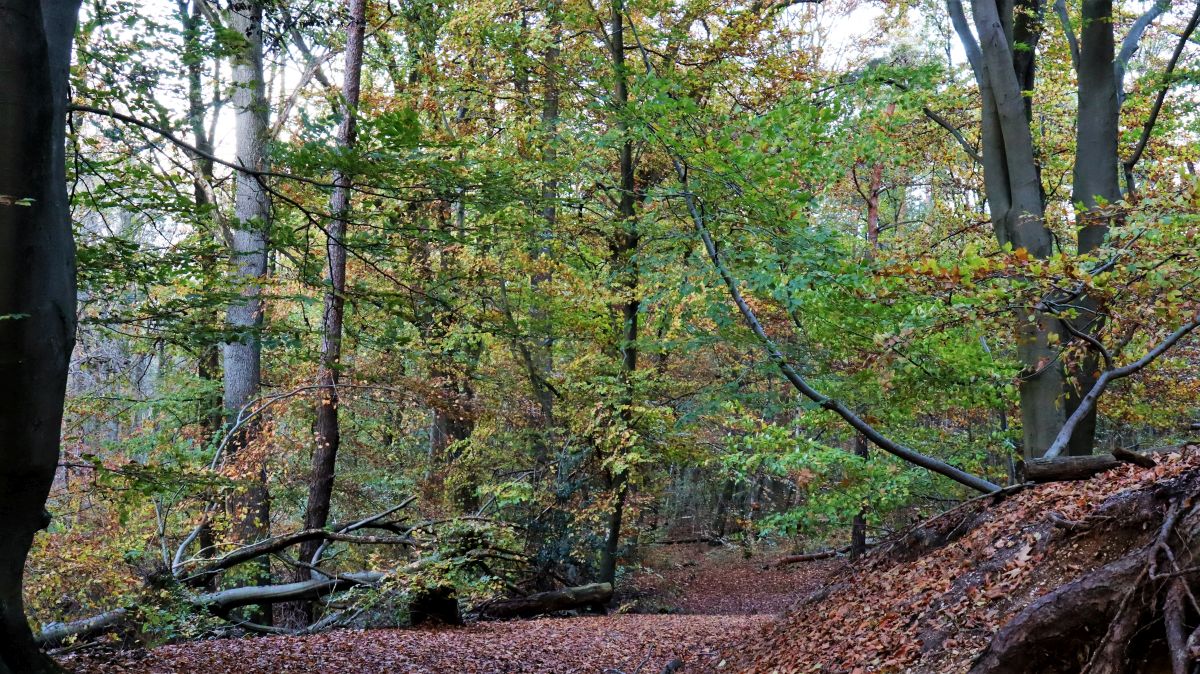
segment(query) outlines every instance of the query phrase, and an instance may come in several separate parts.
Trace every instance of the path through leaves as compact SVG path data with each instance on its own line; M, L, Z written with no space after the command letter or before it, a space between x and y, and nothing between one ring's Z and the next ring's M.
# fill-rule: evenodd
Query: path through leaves
M688 665L683 671L716 667L738 643L774 619L791 600L811 592L830 568L826 565L804 565L782 569L766 569L762 559L730 561L722 554L718 559L673 566L662 573L638 579L641 593L654 593L658 601L684 613L655 615L621 614L482 623L460 628L446 627L365 631L346 630L311 636L226 639L166 646L151 651L69 657L65 663L78 674L193 674L273 674L287 672L333 674L395 673L400 674L543 674L552 673L657 674L674 658ZM703 559L702 548L693 557Z

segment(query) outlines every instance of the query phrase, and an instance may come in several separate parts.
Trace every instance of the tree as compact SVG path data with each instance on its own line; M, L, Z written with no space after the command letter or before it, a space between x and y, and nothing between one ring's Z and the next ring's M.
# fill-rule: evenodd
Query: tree
M304 526L307 530L324 528L328 521L340 436L338 421L338 371L340 364L346 282L346 230L350 205L352 177L344 170L338 170L333 177L334 188L330 200L331 221L327 231L326 256L329 286L325 295L322 348L318 374L319 390L316 413L316 440ZM341 120L338 127L336 141L339 148L348 154L354 150L361 80L366 12L366 0L349 0L344 79L342 90ZM302 548L302 559L309 560L318 547L316 542Z
M235 171L235 206L230 245L230 252L240 297L228 306L226 321L234 339L223 345L224 397L227 423L237 423L242 413L259 395L262 372L262 330L264 319L263 283L267 274L268 234L271 217L271 200L263 173L267 166L268 110L263 71L263 4L258 0L232 4L226 15L228 30L236 32L238 47L232 57L232 102L235 112L236 136L236 165L245 169ZM260 460L251 462L245 493L230 500L236 537L243 542L265 537L269 530L270 516L265 463ZM239 427L230 454L235 455L250 445L256 437L259 424L256 420Z
M1041 179L1042 158L1034 140L1032 99L1045 7L1043 0L996 1L972 0L974 32L967 21L961 0L948 0L947 8L974 75L980 96L982 155L988 205L997 242L1043 261L1055 252L1054 233L1046 221L1047 195ZM1113 208L1122 198L1117 171L1121 163L1118 144L1122 73L1147 24L1162 12L1157 5L1128 33L1120 59L1115 59L1114 16L1111 0L1082 0L1081 31L1077 40L1064 4L1059 10L1077 77L1076 136L1071 200L1074 206L1078 255L1095 254L1117 216ZM1103 324L1104 312L1081 289L1062 296L1052 295L1022 309L1017 317L1018 353L1024 366L1020 386L1024 456L1041 457L1095 380L1099 354L1091 352L1068 374L1062 345L1073 339L1091 342ZM1075 430L1069 453L1090 454L1095 430L1094 411ZM1103 269L1103 261L1096 261L1093 270Z
M68 95L68 70L79 0L0 0L0 60L7 74L0 78L0 324L0 378L5 382L0 397L0 674L36 674L59 670L35 645L26 618L22 593L24 564L35 533L50 523L44 506L58 464L61 423L68 365L75 339L75 261L65 177L65 113Z

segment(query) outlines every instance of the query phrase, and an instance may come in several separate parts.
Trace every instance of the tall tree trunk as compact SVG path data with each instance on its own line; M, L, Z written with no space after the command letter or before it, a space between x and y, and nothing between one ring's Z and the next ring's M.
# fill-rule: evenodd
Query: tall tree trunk
M266 168L268 106L263 78L262 0L246 0L234 4L227 14L228 27L244 38L238 53L232 57L232 103L235 110L236 140L236 163L252 171L235 171L235 215L231 236L233 266L241 296L227 307L226 322L234 340L223 345L224 400L227 422L234 423L243 408L258 397L261 380L261 334L264 306L261 289L267 273L267 239L271 215L271 202L261 174L252 173ZM265 461L256 460L250 468L246 489L228 500L234 537L243 542L265 538L269 529L269 496L267 490ZM240 427L230 444L230 456L232 460L258 436L259 424L252 422ZM262 581L269 575L269 566L259 572Z
M972 67L981 95L981 126L985 188L997 243L1026 251L1033 258L1046 259L1052 254L1053 240L1044 222L1044 198L1030 125L1029 98L1024 94L1033 87L1034 61L1042 7L1040 0L1026 0L1016 3L993 0L972 0L978 42L968 26L959 0L947 0L952 21ZM1052 443L1065 419L1062 402L1065 379L1055 342L1061 342L1062 328L1057 319L1030 309L1018 311L1016 332L1018 357L1024 366L1019 386L1024 456L1040 457ZM1019 50L1012 47L1015 39L1022 41Z
M620 190L616 228L610 241L610 251L620 309L619 352L621 377L624 389L619 403L621 420L627 425L632 424L633 389L638 357L637 343L640 301L638 294L639 276L635 257L640 239L636 218L635 171L632 142L626 117L629 99L624 50L624 0L613 0L611 4L610 47L614 81L613 102L617 128L622 140L619 155ZM621 531L622 515L628 490L628 469L610 469L607 481L613 503L601 563L601 582L613 583Z
M550 243L556 235L557 221L558 182L554 175L553 165L557 159L556 141L560 108L560 96L557 70L561 46L562 17L559 0L550 0L546 10L548 26L551 38L543 57L544 64L543 95L541 116L544 138L543 161L550 166L550 176L542 186L543 226L535 243L534 260L542 264L549 264ZM538 434L534 441L535 459L540 469L549 463L549 448L553 441L554 418L553 413L554 396L549 383L553 368L553 332L549 316L539 293L539 287L551 280L550 272L539 268L532 276L530 281L534 302L530 317L535 339L531 354L531 383L538 407Z
M75 256L65 176L65 115L71 46L79 7L79 0L0 0L0 335L0 503L0 674L37 674L60 671L35 645L25 614L22 592L24 566L35 532L50 524L45 502L57 467L67 372L75 337L76 312Z
M326 246L329 287L325 295L322 350L318 375L320 388L316 411L316 440L305 520L305 529L323 528L328 521L340 436L338 417L338 371L341 352L346 276L346 254L345 239L350 205L352 177L338 170L333 177L334 188L330 201L330 210L333 217L328 229ZM356 116L359 103L364 41L366 0L348 0L349 19L342 98L342 118L337 131L337 143L345 152L353 149L356 139ZM302 561L309 561L320 542L314 541L302 546Z
M1118 142L1119 105L1117 75L1113 66L1115 46L1111 0L1083 0L1078 67L1078 115L1072 201L1077 206L1078 251L1081 255L1090 253L1103 244L1114 216L1104 213L1104 207L1120 201ZM1095 385L1100 364L1098 354L1089 348L1080 361L1071 369L1064 410L1068 417L1077 409L1084 395ZM1069 455L1087 455L1092 453L1095 441L1096 411L1094 406L1075 430L1068 446ZM1097 335L1103 326L1095 300L1084 295L1075 303L1084 309L1071 325L1078 331Z

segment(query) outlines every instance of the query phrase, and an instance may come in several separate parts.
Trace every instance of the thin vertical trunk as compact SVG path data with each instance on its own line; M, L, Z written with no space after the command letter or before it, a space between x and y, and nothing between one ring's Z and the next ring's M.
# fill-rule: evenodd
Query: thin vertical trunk
M352 177L339 170L333 177L334 188L330 200L330 211L333 217L327 232L327 269L329 286L325 296L322 350L318 375L320 388L316 412L316 440L304 528L323 528L328 521L340 436L338 417L338 371L341 352L346 276L346 253L345 240L350 204ZM356 140L356 116L359 103L364 42L366 0L348 0L349 18L342 99L342 118L337 131L337 144L344 150L352 150ZM302 546L302 561L308 561L317 547L317 541Z
M611 261L616 280L621 323L618 334L621 379L624 387L620 402L620 416L625 424L632 424L633 378L637 368L638 354L637 344L640 301L638 294L639 276L635 257L640 239L636 218L635 172L632 142L626 117L629 100L624 50L624 0L613 0L611 4L610 25L610 49L614 80L613 103L617 129L621 139L619 154L619 173L620 191L616 227L610 242ZM613 500L601 562L600 577L602 582L614 583L623 512L629 485L627 469L610 470L607 479L609 491Z
M542 207L543 227L538 236L534 258L539 264L549 264L550 243L556 235L557 219L558 182L554 175L554 164L557 159L556 141L560 108L560 97L557 68L560 55L562 22L559 0L550 0L546 10L550 39L543 56L544 70L541 122L545 136L542 159L550 168L550 176L542 186ZM553 333L548 313L542 303L539 287L551 280L550 272L539 268L531 277L530 282L534 302L530 317L536 339L531 352L531 383L538 407L540 429L534 440L535 459L539 468L549 463L549 448L553 441L554 418L553 413L554 398L549 383L553 368Z
M200 43L199 29L203 19L198 1L193 1L189 9L187 0L179 0L179 17L183 27L183 56L186 66L188 89L188 121L195 145L199 152L192 154L193 197L197 212L212 214L215 208L211 195L211 186L213 182L213 161L206 156L213 154L213 143L205 125L202 72L204 61ZM197 360L197 377L213 383L212 394L201 402L201 426L207 439L220 434L222 423L222 396L216 383L221 375L219 346L215 342L202 344ZM201 261L204 277L213 277L219 263L214 256L207 256ZM209 334L207 324L201 327L202 334ZM214 324L220 318L213 315Z
M244 407L258 397L261 380L261 331L263 324L262 286L267 272L267 234L269 227L271 202L260 175L238 170L235 174L235 209L231 237L231 257L241 296L228 306L225 320L234 340L223 344L224 403L227 422L232 423ZM244 37L241 50L232 57L232 104L235 111L236 141L236 163L253 171L262 171L266 166L267 118L268 106L263 78L263 50L261 29L263 14L262 0L249 0L234 5L227 13L228 27ZM265 462L257 458L249 468L248 486L227 501L235 537L240 543L265 538L269 532L269 498L267 490ZM234 460L259 434L258 423L249 423L241 427L230 444L229 456ZM266 582L270 567L265 564L258 571L259 579Z
M849 555L851 560L857 560L866 553L866 512L865 508L856 513L852 523ZM869 457L869 444L865 436L860 434L855 437L854 454L865 460Z
M0 674L41 674L60 670L34 643L25 614L22 591L24 565L36 531L50 524L45 504L59 458L60 431L69 360L75 342L75 261L65 173L65 111L68 94L68 68L79 0L0 0L0 196L0 278L0 412Z

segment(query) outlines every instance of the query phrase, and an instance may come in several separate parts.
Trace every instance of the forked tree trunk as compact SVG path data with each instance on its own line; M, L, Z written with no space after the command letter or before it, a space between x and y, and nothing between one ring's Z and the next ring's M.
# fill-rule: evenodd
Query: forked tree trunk
M39 674L61 670L36 647L25 614L22 593L23 569L35 532L50 523L44 505L57 467L66 378L75 336L75 260L65 174L65 114L68 92L68 65L79 5L79 0L0 0L0 383L0 538L0 674Z

